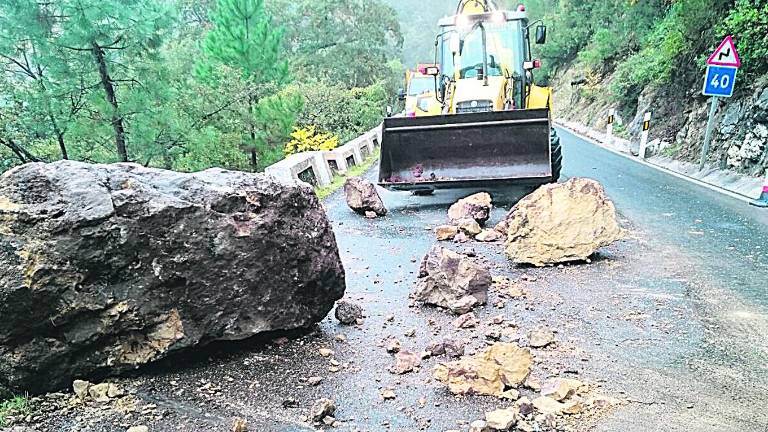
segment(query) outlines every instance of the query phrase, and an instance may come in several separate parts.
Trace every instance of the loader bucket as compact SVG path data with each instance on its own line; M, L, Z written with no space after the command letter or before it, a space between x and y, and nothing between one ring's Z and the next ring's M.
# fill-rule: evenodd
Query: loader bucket
M525 184L538 185L551 182L553 175L551 155L549 109L532 109L409 118L400 117L384 119L379 176L379 186L396 190L415 190L496 186L502 184Z

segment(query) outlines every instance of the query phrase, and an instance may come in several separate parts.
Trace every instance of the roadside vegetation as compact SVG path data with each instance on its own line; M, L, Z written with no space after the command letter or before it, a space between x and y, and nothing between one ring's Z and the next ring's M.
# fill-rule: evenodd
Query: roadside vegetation
M543 18L550 27L548 43L537 48L537 55L543 59L544 68L538 75L539 81L546 82L560 69L577 64L595 78L614 74L608 89L613 100L625 108L633 109L641 92L648 86L678 86L685 89L695 80L700 80L706 59L706 54L714 50L716 43L728 34L736 35L737 48L744 63L741 73L751 77L768 73L768 0L651 0L645 1L623 0L591 0L583 1L531 0L526 3L533 18Z
M11 399L0 402L0 427L5 427L7 418L12 415L17 416L23 416L27 415L29 411L28 402L26 397L17 396Z
M395 11L377 0L352 0L341 3L328 0L59 0L45 2L22 0L0 4L0 172L25 162L67 159L101 163L128 161L150 166L191 172L215 166L256 172L284 157L293 132L312 126L319 133L335 135L342 143L380 122L401 78L400 52L403 41Z

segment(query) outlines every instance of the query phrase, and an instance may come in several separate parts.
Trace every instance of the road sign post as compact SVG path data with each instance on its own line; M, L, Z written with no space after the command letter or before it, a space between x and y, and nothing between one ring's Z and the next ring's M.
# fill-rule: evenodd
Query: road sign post
M707 67L705 80L702 92L704 96L711 96L711 104L705 134L704 142L702 148L699 170L703 170L705 166L710 147L715 117L719 104L719 97L730 98L733 94L738 68L742 65L734 43L730 35L723 40L715 51L709 58L707 62Z
M615 118L615 109L609 109L608 115L607 134L607 143L610 145L614 144L613 143L613 126Z

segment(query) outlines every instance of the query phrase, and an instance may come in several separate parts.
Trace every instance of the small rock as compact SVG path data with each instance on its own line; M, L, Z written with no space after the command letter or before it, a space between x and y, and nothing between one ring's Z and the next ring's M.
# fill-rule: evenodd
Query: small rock
M365 218L370 219L375 219L379 216L376 212L372 211L365 211L365 215L364 213Z
M517 407L519 412L521 416L526 416L532 413L535 409L533 405L527 397L521 397L515 402L515 406Z
M404 336L412 338L413 337L415 337L416 333L416 329L414 328L412 328L410 329L404 333Z
M149 428L147 426L139 425L140 426L135 426L128 428L126 432L149 432Z
M462 219L458 221L457 220L456 224L461 231L467 235L473 237L481 233L482 229L477 221L473 219Z
M508 430L516 423L518 414L517 410L513 408L506 409L499 409L485 413L485 419L489 428L493 430L506 431Z
M449 304L449 310L453 313L457 315L462 315L468 313L481 303L479 301L475 296L467 295L458 300Z
M542 396L548 396L556 400L561 401L575 394L584 384L580 381L574 379L556 378L545 382L541 389Z
M391 389L384 389L380 394L383 400L393 400L397 397L396 396L395 392Z
M310 417L313 421L318 422L322 421L325 417L334 415L337 408L334 400L323 398L316 401L312 406L310 410Z
M437 227L436 226L435 231L436 239L439 241L453 240L459 231L459 227L452 225L441 225Z
M530 347L541 348L546 346L554 342L554 333L550 329L546 328L540 328L533 330L528 334Z
M323 377L313 376L311 378L310 376L307 380L308 385L313 386L317 386L323 381Z
M232 431L233 432L248 432L248 424L246 420L241 418L235 418L233 422Z
M484 229L475 236L475 240L482 242L494 242L499 241L503 239L503 234L494 229Z
M76 396L81 400L85 400L89 395L89 390L92 385L90 382L82 380L75 380L73 383L73 390Z
M546 396L542 396L535 399L531 402L534 407L543 414L557 414L562 413L566 406L565 404L559 402L552 398Z
M457 328L472 328L478 326L479 322L474 313L470 312L471 313L464 314L460 316L455 320L453 322L453 326Z
M454 242L457 243L466 243L470 241L471 239L467 234L463 232L459 232L454 238Z
M364 312L362 307L355 303L343 300L341 300L336 303L335 318L341 323L345 325L352 325L356 323L358 319L362 319Z
M420 356L414 353L407 350L402 350L395 355L395 359L396 363L390 368L390 372L396 374L404 374L412 371L420 365L421 361Z
M398 353L401 349L401 345L400 341L394 338L388 338L386 342L386 348L387 352L392 353Z
M109 392L110 384L108 383L102 383L100 384L96 384L91 386L88 391L91 398L98 402L110 402L110 397L108 396Z
M327 348L320 348L318 351L321 357L327 358L333 355L334 353L333 351Z
M470 432L489 432L488 425L485 420L476 420L470 424L469 431Z
M445 355L456 358L463 356L465 352L466 340L450 338L446 338L436 341L432 341L427 347L427 351L431 352L432 355L436 356Z

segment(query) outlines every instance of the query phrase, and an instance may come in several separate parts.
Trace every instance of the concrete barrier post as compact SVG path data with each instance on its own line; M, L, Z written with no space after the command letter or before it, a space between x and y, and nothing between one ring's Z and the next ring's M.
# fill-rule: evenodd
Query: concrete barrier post
M317 181L320 186L324 186L330 184L332 181L333 175L331 171L330 167L321 151L312 152L312 165L315 172Z
M644 118L642 127L641 140L639 148L639 156L642 160L646 158L646 152L648 141L651 122L651 112L645 112Z

